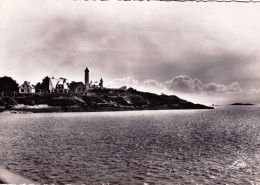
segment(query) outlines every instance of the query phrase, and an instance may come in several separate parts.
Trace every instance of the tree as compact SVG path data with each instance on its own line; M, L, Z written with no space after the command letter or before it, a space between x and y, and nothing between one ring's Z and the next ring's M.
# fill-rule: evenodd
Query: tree
M19 87L18 83L10 77L6 76L2 77L0 77L0 91L18 91L18 87Z
M43 90L44 90L48 91L49 89L49 79L51 79L47 76L43 78L41 86Z

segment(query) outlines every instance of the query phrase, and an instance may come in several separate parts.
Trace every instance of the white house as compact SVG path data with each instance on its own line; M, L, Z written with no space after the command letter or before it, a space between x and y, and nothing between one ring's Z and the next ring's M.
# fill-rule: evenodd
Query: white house
M69 92L69 88L65 78L55 78L53 77L49 79L49 89L50 93L67 93Z
M35 93L35 87L34 86L29 83L31 82L25 81L24 82L19 88L19 93L23 94L30 93Z

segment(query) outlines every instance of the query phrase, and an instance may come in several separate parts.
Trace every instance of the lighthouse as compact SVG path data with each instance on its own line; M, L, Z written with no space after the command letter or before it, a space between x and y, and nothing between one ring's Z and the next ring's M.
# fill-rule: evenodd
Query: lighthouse
M86 66L85 73L85 82L86 90L90 89L89 88L89 70Z

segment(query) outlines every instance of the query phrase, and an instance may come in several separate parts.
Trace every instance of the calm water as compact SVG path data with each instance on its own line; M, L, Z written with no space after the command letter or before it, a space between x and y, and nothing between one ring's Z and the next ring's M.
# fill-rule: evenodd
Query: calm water
M117 184L200 184L260 184L260 107L220 107L214 110L189 110L155 111L112 112L94 113L53 113L31 114L18 114L4 113L0 114L0 164L15 172L41 183L75 183L98 184L104 183Z

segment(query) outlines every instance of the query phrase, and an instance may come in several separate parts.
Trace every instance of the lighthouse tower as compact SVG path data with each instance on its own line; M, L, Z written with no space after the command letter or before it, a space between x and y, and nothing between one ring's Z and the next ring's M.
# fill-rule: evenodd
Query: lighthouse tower
M89 70L86 66L85 73L85 82L86 90L90 89L89 88Z

